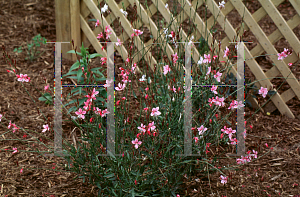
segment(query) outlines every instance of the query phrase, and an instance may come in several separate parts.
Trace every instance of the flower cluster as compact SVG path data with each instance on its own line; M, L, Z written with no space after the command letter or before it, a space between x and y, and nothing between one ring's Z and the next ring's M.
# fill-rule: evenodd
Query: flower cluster
M138 139L141 134L145 135L146 132L146 130L148 135L151 135L151 133L150 131L155 131L152 134L154 136L158 135L157 134L157 132L155 132L156 126L154 126L154 121L152 121L152 122L148 124L148 125L146 129L146 125L143 125L142 122L140 127L136 127L142 132L140 133L138 133L136 139L132 141L132 145L133 144L135 145L135 149L137 149L142 142L138 140ZM162 113L159 111L159 107L157 107L152 109L151 116L155 116L155 117L160 115ZM146 111L149 109L147 108L143 109Z
M213 106L211 105L213 104L220 106L223 106L221 107L225 106L224 100L226 99L224 97L220 98L217 96L216 95L216 100L213 96L212 99L210 97L208 101L210 103L209 106Z
M81 108L77 111L74 113L79 117L77 118L85 119L85 118L84 114L85 115L87 111L91 110L92 102L94 100L96 100L96 96L99 92L100 91L96 91L95 88L94 88L91 94L92 95L85 95L87 96L84 96L88 98L86 102L84 102L85 106L83 107L84 109L83 111ZM111 113L106 110L108 109L106 109L102 111L97 107L96 109L94 106L93 110L97 115L101 115L101 117L105 117L107 115L105 114Z
M252 150L254 154L253 153L252 155L250 150L246 153L249 155L245 156L241 156L241 159L237 158L239 159L236 159L236 162L239 164L244 164L251 161L251 157L257 158L257 151L253 150Z
M259 90L259 94L262 94L263 98L265 98L268 92L267 88L260 87L262 88Z
M288 49L284 48L284 51L282 53L278 53L277 56L278 56L278 60L282 60L287 57L287 56L291 54L292 53L288 52Z
M143 32L143 31L135 29L133 29L134 32L131 36L131 37L138 36L144 33Z
M15 75L18 77L18 81L22 82L26 81L24 82L29 82L30 80L30 76L29 78L26 73L25 75L22 74L18 75Z
M239 108L244 107L244 104L242 104L242 101L239 101L239 102L235 100L233 100L230 104L229 108L227 109L241 109Z
M8 127L9 130L11 127L13 131L13 133L16 131L20 130L19 129L16 125L11 123L11 120ZM12 127L13 127L14 128L12 128Z

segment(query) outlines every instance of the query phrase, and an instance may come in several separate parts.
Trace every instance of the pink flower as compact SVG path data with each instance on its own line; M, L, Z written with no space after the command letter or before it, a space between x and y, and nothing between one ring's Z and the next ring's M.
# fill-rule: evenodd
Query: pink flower
M77 117L80 118L84 119L85 118L84 114L86 114L86 111L84 111L80 108L79 110L74 113L79 116Z
M294 64L292 63L288 63L289 66L292 66Z
M110 86L113 81L112 78L109 82L109 80L106 80L106 85L105 83L104 87L110 87Z
M249 154L252 156L254 156L254 158L257 158L257 154L258 152L254 150L252 150L254 154Z
M171 71L169 65L165 65L167 66L163 66L164 71L164 75L165 75L169 72Z
M259 94L263 94L261 95L265 98L268 92L267 88L260 87L262 88L259 90Z
M206 128L202 125L200 125L202 126L196 129L199 131L199 135L201 135L208 129Z
M155 107L157 108L153 108L151 114L151 116L157 116L161 114L161 112L159 112L159 107Z
M236 145L239 141L235 138L234 139L230 138L231 142L232 145Z
M137 138L131 142L133 143L131 144L135 144L135 148L136 150L141 143L142 145L142 142L137 140L139 139Z
M100 24L99 20L97 18L97 22L95 23L95 27L99 26Z
M22 74L18 75L15 75L18 77L18 81L22 82L26 81L24 82L29 82L30 80L30 76L29 78L26 73L25 75Z
M227 57L229 54L229 49L226 45L226 49L225 49L223 58Z
M227 183L228 177L224 177L223 175L220 176L221 182L223 185Z
M213 85L211 89L212 92L214 92L214 94L218 94L219 93L215 90L217 90L217 86L215 86Z
M236 133L236 130L232 130L232 128L228 128L224 133L228 134L230 139L232 138L232 134Z
M44 128L42 132L46 132L48 130L49 132L49 128L48 124L42 126L44 127Z
M85 106L83 107L85 111L86 110L90 110L91 104L92 104L90 99L88 99L85 103L84 101Z
M107 62L107 58L106 57L102 57L101 60L101 65L103 65Z
M1 123L2 114L0 114L0 121Z
M208 72L205 74L208 75L211 71L211 67L212 66L208 67Z
M278 55L278 60L282 60L286 57L292 53L288 52L288 49L284 48L284 51L281 53L276 54Z
M101 117L105 117L107 113L108 114L111 112L107 111L107 109L103 110L102 109L102 113Z
M23 173L23 167L20 171L20 173Z
M223 127L225 128L220 130L223 132L227 131L227 127L225 126Z
M121 46L123 44L121 43L119 38L117 38L118 43L117 41L116 46Z
M174 85L172 89L175 94L176 92L176 87L175 89Z
M220 98L217 97L219 96L216 96L215 105L218 105L223 107L225 104L224 102L225 98L224 97Z
M44 91L50 90L49 89L49 84L46 86L44 86Z
M112 34L112 28L111 30L110 26L107 26L105 27L106 39L109 39L111 34Z
M268 149L268 144L266 143L265 144L265 145Z
M103 33L101 31L99 35L98 33L97 39L104 38Z
M222 75L223 74L218 71L216 75L214 75L214 79L215 77L219 83L220 82L220 78Z
M132 65L131 72L135 73L135 69L137 65L137 63L135 63Z
M145 110L143 111L148 111L148 107L147 107L143 109Z
M198 137L194 137L195 141L195 143L198 143L199 139Z
M151 131L155 130L156 126L154 126L154 122L150 123L149 122L148 129L150 129Z
M176 63L178 59L177 51L173 56L173 63L176 64Z
M238 104L238 102L234 100L233 100L230 105L228 109L234 109L236 104Z
M148 91L149 90L148 86L146 89L145 87L145 91Z
M144 33L143 32L143 31L135 29L133 29L134 32L131 36L131 37L138 36Z
M118 87L114 88L118 91L122 91L125 87L125 84L120 84L119 82Z
M206 55L207 54L204 54L204 58L203 63L211 63L211 59L210 54Z
M146 131L145 127L147 127L141 123L141 126L137 128L142 132L145 133Z
M244 104L242 104L242 101L237 102L236 100L235 103L236 104L232 107L235 108L241 109L239 108L244 107Z
M208 101L210 104L208 105L212 106L212 103L213 105L216 101L214 98L213 96L212 99L210 97Z
M18 151L16 147L13 148L14 152L12 154L19 152Z

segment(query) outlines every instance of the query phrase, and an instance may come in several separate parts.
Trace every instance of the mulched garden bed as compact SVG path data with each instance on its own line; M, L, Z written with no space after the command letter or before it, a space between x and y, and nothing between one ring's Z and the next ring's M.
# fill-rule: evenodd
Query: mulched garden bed
M243 166L239 166L239 171L231 170L231 178L226 185L221 185L219 178L219 173L210 174L210 186L208 177L198 174L188 179L182 178L187 183L181 187L186 188L186 192L179 195L198 196L291 196L300 194L300 175L299 171L300 163L300 139L299 135L300 127L300 120L283 117L277 110L269 116L260 112L248 121L246 125L252 125L253 129L247 127L248 135L246 141L246 150L259 149L258 155L262 157ZM26 145L18 141L8 140L17 138L12 134L8 133L1 137L0 148L10 150L14 147L18 147L20 153L12 155L10 151L0 151L0 196L96 196L98 189L94 186L84 183L80 179L74 180L75 173L55 171L63 169L54 165L61 160L54 158L50 161L33 152L22 152L21 147L28 149ZM36 61L32 63L24 60L25 53L18 54L13 52L14 48L18 47L39 33L49 41L56 41L54 0L14 0L6 1L2 0L0 4L0 46L5 45L6 50L17 62L17 68L31 77L31 81L36 88L42 92L45 84L41 77L43 74L53 91L53 67L54 63L53 44L42 46L43 55ZM46 119L53 122L54 108L38 100L40 96L37 90L28 84L24 83L31 96L30 98L15 77L5 70L11 69L1 57L0 62L0 113L5 113L5 117L13 123L26 129L34 130L39 133L43 128L43 115L37 113L37 106L44 114ZM292 17L296 12L289 3L285 2L282 7L278 8L286 20ZM300 113L300 100L294 97L288 104L293 113L298 117ZM217 167L231 165L236 163L234 158L225 158L220 160ZM270 21L266 21L262 27L268 35L276 29ZM259 58L259 64L265 69L270 69L272 65L267 58ZM274 47L280 52L289 47L288 42L277 42ZM74 126L70 123L64 123L64 131L68 137ZM63 73L66 73L73 63L67 60L63 60ZM257 10L260 6L258 1L250 2L249 9ZM253 109L245 108L246 113L245 117L246 121L254 112ZM214 147L210 147L209 157L221 151ZM251 78L250 70L247 66L245 70L246 77ZM24 137L23 132L19 131L14 134L20 138ZM299 80L300 70L299 64L295 74ZM299 38L300 36L299 25L294 31ZM272 81L278 88L280 81L276 79ZM5 132L8 128L0 127L1 134ZM48 133L46 137L53 138L53 133ZM9 121L0 122L7 127ZM286 90L289 86L283 86L282 91ZM27 142L30 146L34 147L32 142ZM96 65L99 59L91 63ZM24 169L23 173L19 174L22 167ZM250 34L248 39L253 39ZM229 176L229 171L224 172ZM233 14L229 18L235 18ZM31 97L36 101L34 104ZM32 138L28 135L26 139ZM120 77L116 77L117 82ZM196 178L200 178L197 183Z

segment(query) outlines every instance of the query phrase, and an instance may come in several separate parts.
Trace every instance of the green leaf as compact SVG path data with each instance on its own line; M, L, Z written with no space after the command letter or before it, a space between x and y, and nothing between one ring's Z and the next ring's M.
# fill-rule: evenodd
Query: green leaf
M88 22L97 22L97 20L95 19L89 19Z
M116 159L115 155L112 154L111 151L107 150L107 153L115 159Z
M103 176L103 177L107 178L111 178L115 177L114 173L110 173Z
M66 53L71 53L75 54L75 50L71 50ZM77 51L76 54L80 55L81 56L83 55L81 53Z
M81 54L82 52L82 57L85 57L86 55L86 51L87 53L86 49L86 47L85 49L82 41Z
M95 53L90 55L90 59L97 57L101 57L103 56L97 53Z
M77 81L79 82L82 75L83 74L81 69L77 71Z
M39 97L39 100L42 101L46 101L46 98L42 97Z
M134 98L138 98L137 97L135 93L133 89L133 94Z
M75 69L79 68L80 64L79 61L78 61L74 63L71 67L69 71L70 72Z

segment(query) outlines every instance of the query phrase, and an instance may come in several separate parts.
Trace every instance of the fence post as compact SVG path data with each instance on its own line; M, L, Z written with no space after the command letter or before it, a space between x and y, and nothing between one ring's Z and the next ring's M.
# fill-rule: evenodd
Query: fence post
M55 14L56 34L56 42L60 42L71 41L71 28L70 9L70 0L55 0ZM62 45L61 47L62 53L62 57L71 60L72 58L72 54L68 53L68 55L66 52L73 49L71 44L69 45Z

